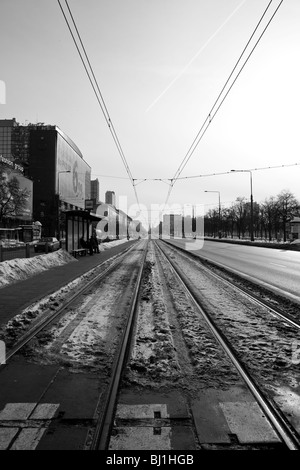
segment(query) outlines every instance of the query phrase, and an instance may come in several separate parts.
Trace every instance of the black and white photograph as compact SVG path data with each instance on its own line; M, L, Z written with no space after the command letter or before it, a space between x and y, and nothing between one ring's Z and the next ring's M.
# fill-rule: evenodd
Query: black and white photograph
M99 451L99 465L143 468L204 465L205 451L272 451L300 450L300 141L299 137L300 81L300 0L0 0L0 451Z

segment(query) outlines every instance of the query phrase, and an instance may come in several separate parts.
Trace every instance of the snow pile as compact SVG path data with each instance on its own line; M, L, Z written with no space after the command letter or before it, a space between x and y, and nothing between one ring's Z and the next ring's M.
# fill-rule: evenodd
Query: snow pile
M116 240L108 242L104 242L99 245L99 249L100 251L104 251L113 247L127 242L129 240L125 239L120 239L122 240Z
M24 280L30 277L46 270L50 268L59 266L71 262L77 262L77 260L64 250L61 249L56 252L37 256L30 258L22 259L18 258L0 263L0 288L18 281Z

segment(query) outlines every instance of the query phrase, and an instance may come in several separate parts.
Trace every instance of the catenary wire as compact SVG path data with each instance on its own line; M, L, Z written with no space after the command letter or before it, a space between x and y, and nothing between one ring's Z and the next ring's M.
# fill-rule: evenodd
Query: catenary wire
M93 78L96 85L96 89L93 82L89 71L87 67L71 27L69 21L61 4L60 0L57 0L69 30L79 55L95 94L114 141L127 173L132 185L138 205L139 205L139 201L132 174L124 153L111 118L110 116L99 86L85 48L82 39L68 3L67 0L65 0L67 7L75 29L78 37L90 70ZM97 89L99 94L97 94Z
M171 181L169 188L167 197L165 205L167 205L172 190L174 185L202 139L212 121L218 112L232 88L240 74L244 68L261 39L274 17L284 0L281 0L261 34L255 44L238 73L234 80L229 89L226 93L221 102L213 114L212 113L217 104L229 81L237 67L237 66L249 45L262 20L267 12L273 0L271 0L265 10L249 40L237 62L234 68L221 91L210 112L202 125L195 138L187 153L175 174Z

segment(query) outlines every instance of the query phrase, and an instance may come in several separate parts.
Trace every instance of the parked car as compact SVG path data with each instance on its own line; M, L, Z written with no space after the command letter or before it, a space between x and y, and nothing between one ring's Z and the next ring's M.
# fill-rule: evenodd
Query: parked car
M49 252L53 252L60 249L60 242L54 237L42 237L35 246L34 249L36 253L39 252L46 252L46 247L48 244L48 250Z

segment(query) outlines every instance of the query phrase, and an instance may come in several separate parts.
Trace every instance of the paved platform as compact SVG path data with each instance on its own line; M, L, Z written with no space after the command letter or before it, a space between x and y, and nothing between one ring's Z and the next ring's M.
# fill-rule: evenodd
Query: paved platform
M83 275L90 270L124 250L137 241L129 241L108 249L97 254L80 257L73 262L57 267L52 268L48 270L33 276L25 280L16 282L0 289L0 326L8 321L27 307L38 300L55 292L70 282Z

